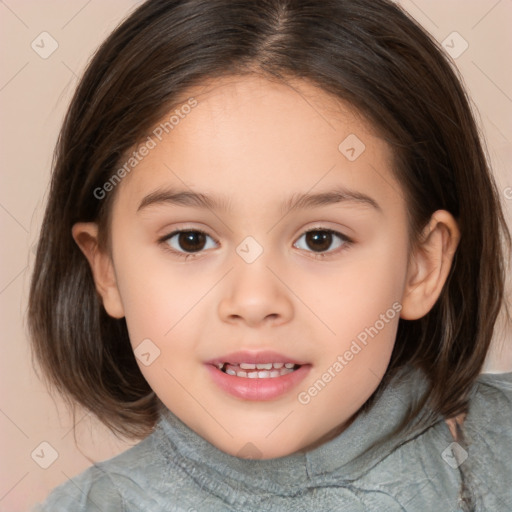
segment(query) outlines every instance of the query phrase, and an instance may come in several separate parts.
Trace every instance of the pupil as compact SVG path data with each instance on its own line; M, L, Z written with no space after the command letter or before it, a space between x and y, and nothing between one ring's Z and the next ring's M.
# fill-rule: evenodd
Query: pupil
M324 231L311 231L306 235L306 239L308 246L314 250L322 251L328 249L331 244L332 240L332 234L328 232ZM320 244L315 245L310 243L311 241L316 242L320 242Z
M183 232L179 234L179 241L180 247L186 251L192 252L195 250L201 250L205 242L205 238L206 238L204 234L199 232L189 231L191 232ZM197 239L199 239L200 244L199 248L197 245Z

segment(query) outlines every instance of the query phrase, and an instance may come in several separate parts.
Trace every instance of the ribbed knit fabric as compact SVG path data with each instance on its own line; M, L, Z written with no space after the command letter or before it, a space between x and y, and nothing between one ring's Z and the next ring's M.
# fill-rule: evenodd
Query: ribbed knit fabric
M166 408L153 433L135 446L114 458L97 464L55 489L43 504L37 506L32 512L172 512L280 511L405 512L454 512L467 510L477 512L512 512L512 373L482 374L474 386L464 427L468 446L455 443L443 418L439 417L432 425L373 447L374 443L393 430L426 388L426 380L418 370L406 369L395 378L368 413L362 414L339 436L311 451L269 460L243 459L224 453L198 435ZM459 497L463 477L474 505L464 506Z

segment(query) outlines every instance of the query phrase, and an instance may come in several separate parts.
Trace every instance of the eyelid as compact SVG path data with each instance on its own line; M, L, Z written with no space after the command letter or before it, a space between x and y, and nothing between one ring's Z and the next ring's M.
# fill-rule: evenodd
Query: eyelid
M220 243L215 236L211 235L207 229L201 227L197 227L197 224L192 226L184 225L181 224L169 231L166 231L164 235L157 238L157 243L164 242L173 236L182 232L196 232L201 233L213 239L216 243ZM158 231L163 231L163 229L162 229Z

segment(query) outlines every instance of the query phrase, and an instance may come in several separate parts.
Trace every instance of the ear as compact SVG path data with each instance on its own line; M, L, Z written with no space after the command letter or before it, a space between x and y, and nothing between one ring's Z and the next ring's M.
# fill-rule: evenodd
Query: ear
M444 210L438 210L432 216L428 224L422 232L419 243L414 249L409 261L404 293L402 299L402 305L401 318L408 320L416 320L426 315L434 305L440 295L450 271L456 249L460 240L460 232L457 223L451 214Z
M124 317L124 310L117 285L112 258L107 252L100 250L98 242L98 227L96 223L88 222L81 222L73 225L72 230L72 235L75 241L87 259L91 268L96 288L102 299L105 310L111 317L118 318Z

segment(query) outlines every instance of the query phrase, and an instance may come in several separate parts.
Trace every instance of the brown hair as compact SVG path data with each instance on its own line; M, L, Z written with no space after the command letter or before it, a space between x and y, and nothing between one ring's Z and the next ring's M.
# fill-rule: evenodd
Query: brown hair
M354 105L376 127L395 152L395 173L404 190L409 210L411 238L414 242L434 211L441 209L451 212L459 223L461 238L450 274L437 303L425 317L416 321L400 321L392 359L378 392L398 370L409 364L423 369L432 385L427 398L433 414L448 417L466 411L468 394L481 369L493 335L495 321L503 301L506 264L503 243L511 241L469 102L458 76L436 42L410 17L390 0L149 0L133 12L102 44L87 68L72 101L56 147L50 194L40 235L30 293L28 317L33 349L49 384L62 392L72 406L77 401L117 433L138 439L150 433L158 416L159 401L139 370L130 345L125 320L108 317L96 292L89 265L71 236L71 227L78 221L98 221L103 241L108 240L108 220L115 191L99 200L93 192L112 177L127 151L135 146L190 87L211 78L257 72L272 79L285 81L290 77L301 78Z

